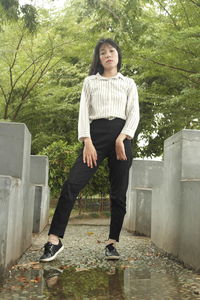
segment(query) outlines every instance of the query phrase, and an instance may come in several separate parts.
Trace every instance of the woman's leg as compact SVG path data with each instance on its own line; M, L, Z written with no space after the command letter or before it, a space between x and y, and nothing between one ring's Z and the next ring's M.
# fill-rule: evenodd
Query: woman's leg
M89 168L86 163L83 163L83 153L81 150L81 153L70 171L68 179L64 182L58 202L51 224L49 231L49 235L57 236L58 237L63 238L64 234L69 218L70 214L75 202L76 198L81 190L82 190L89 181L92 176L97 170L99 165L104 158L104 156L100 153L98 153L97 166L92 168Z
M110 189L111 209L111 215L110 228L109 239L119 241L119 237L123 222L126 211L126 194L128 186L129 176L129 170L132 163L132 158L131 141L127 139L124 140L125 149L127 160L123 161L116 158L115 146L113 145L112 151L110 153L108 158L109 174L110 183L111 187Z

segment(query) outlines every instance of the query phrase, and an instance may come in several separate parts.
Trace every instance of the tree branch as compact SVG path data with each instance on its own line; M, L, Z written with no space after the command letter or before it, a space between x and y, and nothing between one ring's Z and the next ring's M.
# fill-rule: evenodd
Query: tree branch
M195 5L199 7L200 7L200 3L198 3L192 0L187 0L193 3Z
M189 28L191 26L187 12L184 5L183 6L182 0L179 0L180 3L184 11L185 16L186 16L187 21Z
M8 109L8 104L7 97L2 85L0 83L0 88L2 92L3 96L5 100L5 106L4 115L4 119L7 119Z
M105 4L107 3L103 3L102 6L111 13L114 18L115 19L119 21L120 22L121 22L120 17L107 5Z
M9 94L9 96L7 100L8 103L8 105L11 99L14 88L13 85L13 73L12 71L15 65L17 58L18 51L22 42L24 36L24 32L22 32L22 34L18 42L17 47L16 47L13 61L10 67L9 66L10 82L11 90Z
M40 70L40 66L36 72L33 72L29 79L23 94L21 97L21 101L17 108L13 117L13 120L15 120L22 106L24 101L36 85L40 80L46 73L48 70L47 71L48 66L52 59L53 55L53 50L51 55L40 74L33 84L29 87L29 85L34 77L38 72Z
M189 70L188 70L178 67L173 66L158 62L152 59L147 58L143 56L141 56L142 58L148 61L150 61L158 65L170 68L171 69L181 71L192 74L198 74L200 73L195 71Z
M4 90L2 85L0 83L0 88L4 97L6 103L7 103L7 99L6 94Z
M37 79L32 85L29 89L26 89L26 93L23 94L23 98L21 98L22 101L21 102L18 106L13 117L13 120L15 120L19 112L20 111L25 99L27 98L30 93L33 89L43 76L45 76L48 71L50 70L56 65L63 59L63 57L61 58L53 64L47 69L48 65L49 65L50 61L46 65L40 75ZM37 72L39 70L38 68ZM35 75L37 73L36 71Z
M170 13L162 3L158 0L157 1L161 7L168 15L172 21L172 22L176 29L180 29L179 28L176 23L174 19Z
M24 74L36 63L39 62L39 61L43 56L48 55L46 54L50 51L54 51L55 49L59 48L64 45L69 43L66 42L64 43L63 43L57 46L51 48L46 51L40 55L35 59L32 62L20 75L16 78L13 84L13 87L15 87L17 83Z

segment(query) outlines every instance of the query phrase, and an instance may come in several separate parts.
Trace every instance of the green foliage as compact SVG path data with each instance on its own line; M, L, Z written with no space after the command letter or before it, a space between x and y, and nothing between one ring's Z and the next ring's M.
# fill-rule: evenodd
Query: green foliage
M51 191L52 195L57 195L61 188L65 180L69 173L69 171L73 164L77 156L78 152L80 148L80 144L69 145L65 142L61 140L58 141L53 143L39 152L39 155L47 155L49 159L49 166L50 170L49 175L49 184Z
M38 15L36 8L34 6L27 4L22 6L21 7L21 12L23 13L23 17L25 26L31 33L36 32L38 23L37 19Z
M5 20L5 15L6 17L6 18L15 20L18 19L19 11L19 4L18 0L0 0L0 19L3 20L1 19Z
M24 27L31 33L37 32L36 31L38 23L37 19L38 15L37 10L33 5L25 4L27 5L20 6L18 0L0 0L0 20L5 22L6 24L6 21L16 21L23 20L24 22Z

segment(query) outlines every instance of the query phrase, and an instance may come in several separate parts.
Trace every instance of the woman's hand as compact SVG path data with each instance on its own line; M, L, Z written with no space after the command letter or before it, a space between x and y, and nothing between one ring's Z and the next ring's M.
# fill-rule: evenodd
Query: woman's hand
M92 142L91 138L84 138L84 142L83 157L83 162L86 163L87 163L88 167L93 168L93 166L97 166L97 153L95 148Z
M124 142L123 142L126 137L127 137L126 135L121 133L117 138L115 142L115 148L116 152L117 160L127 160L127 157L125 151Z

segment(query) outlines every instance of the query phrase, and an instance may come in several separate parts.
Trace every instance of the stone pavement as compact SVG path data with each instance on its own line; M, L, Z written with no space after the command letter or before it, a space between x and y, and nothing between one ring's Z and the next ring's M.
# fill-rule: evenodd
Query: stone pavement
M158 249L152 244L149 238L132 235L125 230L122 230L120 242L117 246L122 258L118 261L105 261L104 254L105 240L107 239L109 227L109 219L76 220L71 220L67 228L63 242L65 246L64 250L55 261L48 263L39 263L38 259L42 253L41 247L46 242L48 227L39 235L34 235L32 247L26 251L17 264L12 269L9 276L0 289L0 299L43 299L98 300L110 299L121 300L137 299L138 300L177 300L187 300L200 299L200 275L186 268L181 264Z

